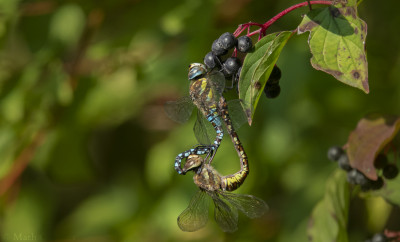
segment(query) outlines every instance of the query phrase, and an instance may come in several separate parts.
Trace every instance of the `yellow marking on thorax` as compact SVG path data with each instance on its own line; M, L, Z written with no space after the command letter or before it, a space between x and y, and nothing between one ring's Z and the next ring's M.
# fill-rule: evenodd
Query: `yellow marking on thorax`
M205 180L209 180L209 176L208 173L204 173L203 175L205 179Z
M212 89L210 89L208 95L207 93L207 98L211 100L213 98L213 94Z
M204 90L206 89L207 83L206 79L202 78L201 81L201 89Z

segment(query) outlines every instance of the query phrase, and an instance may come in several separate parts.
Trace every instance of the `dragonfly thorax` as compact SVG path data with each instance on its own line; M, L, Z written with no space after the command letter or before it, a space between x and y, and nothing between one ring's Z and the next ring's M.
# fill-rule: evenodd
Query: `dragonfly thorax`
M206 116L209 114L209 110L210 110L216 107L216 100L215 102L216 97L210 84L207 78L201 78L199 79L193 80L191 84L190 85L190 97L192 101L201 112Z
M203 164L200 174L196 174L193 179L194 179L194 182L198 187L207 191L213 191L220 190L223 188L221 187L222 181L221 176L214 168L207 164Z

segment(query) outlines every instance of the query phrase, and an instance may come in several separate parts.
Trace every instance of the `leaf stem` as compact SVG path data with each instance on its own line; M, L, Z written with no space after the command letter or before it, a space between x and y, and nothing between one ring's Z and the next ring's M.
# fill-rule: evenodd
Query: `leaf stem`
M41 130L36 133L32 141L28 146L24 148L20 154L15 160L12 167L10 172L1 180L0 181L0 196L3 196L17 180L21 175L26 168L27 166L34 156L37 148L41 145L44 140L45 135L45 131Z
M259 40L264 36L266 31L272 24L285 15L298 8L306 6L310 6L311 8L311 5L316 4L331 5L333 1L323 0L318 0L314 1L308 1L296 4L284 10L263 24L256 23L250 22L245 24L239 25L239 26L234 33L235 37L239 36L244 30L248 29L247 37L248 35L249 37L254 35L259 34L259 36L258 40ZM251 32L249 31L251 26L255 26L259 27L259 29L255 31Z

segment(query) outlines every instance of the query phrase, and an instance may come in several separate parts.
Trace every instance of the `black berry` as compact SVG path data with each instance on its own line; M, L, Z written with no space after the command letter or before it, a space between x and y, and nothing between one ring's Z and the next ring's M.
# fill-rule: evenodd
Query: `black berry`
M220 43L223 49L228 50L233 48L236 44L237 40L233 34L228 32L226 32L220 36L218 40Z
M372 189L372 185L371 180L370 181L367 177L364 181L365 181L361 186L360 184L361 188L361 191L365 192L370 190Z
M378 190L382 188L384 184L384 182L382 178L383 177L377 177L379 178L375 181L371 181L371 189L374 190Z
M383 169L383 176L388 179L392 179L396 177L398 175L399 171L397 167L393 164L390 164L386 165Z
M238 51L245 53L250 52L252 49L252 41L250 37L246 36L240 36L237 40L237 47Z
M375 158L374 163L374 165L376 169L383 169L388 163L388 161L387 156L381 153Z
M371 184L369 179L362 173L360 171L356 170L355 181L356 184L360 185L363 189L363 190L367 190L369 189Z
M375 181L369 179L361 172L356 169L351 169L347 174L347 181L351 184L356 185L360 185L362 190L365 191L367 191L371 189L373 190L377 190L381 188L382 188L384 183L382 178L380 177Z
M265 85L264 92L267 98L271 98L272 99L278 97L281 91L281 89L279 85Z
M214 41L212 45L212 52L217 56L225 55L225 54L229 51L223 48L221 42L220 44L219 39L218 39Z
M372 237L371 242L384 242L388 241L385 235L381 233L378 233L376 234Z
M370 181L369 179L365 177L365 175L356 169L351 169L347 174L347 179L349 183L356 185L360 185L366 187L369 185Z
M338 164L341 169L348 171L349 171L353 168L350 165L348 157L346 153L342 153L338 159Z
M271 73L267 82L267 83L272 85L275 84L279 84L279 80L281 79L281 72L280 68L276 65L275 65Z
M239 59L235 57L231 57L227 59L226 60L223 65L223 67L226 71L228 73L232 75L233 74L237 72L241 66L241 63Z
M217 65L216 58L218 58L211 50L209 53L208 52L204 58L204 64L210 69L212 69Z
M341 147L337 146L333 146L328 149L328 151L327 156L329 160L334 161L338 161L338 159L339 159L341 155L345 153L344 151Z
M350 170L347 174L347 181L351 184L355 185L357 184L356 182L356 178L358 174L357 170L355 169Z

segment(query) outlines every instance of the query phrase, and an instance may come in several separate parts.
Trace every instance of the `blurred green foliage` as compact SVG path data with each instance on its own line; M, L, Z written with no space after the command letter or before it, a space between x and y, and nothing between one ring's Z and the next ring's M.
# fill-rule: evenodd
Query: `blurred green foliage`
M371 111L399 113L400 93L400 35L396 34L400 23L400 15L392 5L397 1L365 1L360 5L359 14L368 24L367 46L368 50L370 94L366 95L360 91L340 83L330 76L312 69L306 35L294 36L285 47L278 62L283 74L281 81L282 93L276 101L261 98L252 127L245 127L238 131L250 159L250 176L238 192L253 194L269 203L270 211L260 219L249 220L242 215L239 219L239 230L233 234L224 234L212 220L204 230L188 234L179 230L175 220L197 191L190 175L178 177L173 168L174 158L180 152L196 144L192 128L194 120L184 125L176 125L165 116L162 103L187 94L187 67L189 63L201 61L210 48L212 41L222 33L235 30L238 24L250 21L264 22L280 11L298 2L293 0L272 1L182 0L169 1L111 0L98 1L56 0L0 0L0 236L3 241L29 240L34 241L283 241L306 241L308 220L313 208L324 195L326 178L337 167L327 161L326 153L328 146L345 143L348 134L363 115ZM377 211L386 216L397 210L381 200L372 199L365 202L356 198L350 205L349 241L361 240L385 227L385 220L374 220ZM224 175L239 169L238 159L229 139L224 141L215 159L216 168ZM307 7L284 17L271 27L270 32L296 29ZM399 229L399 216L392 215L388 225L391 229Z

